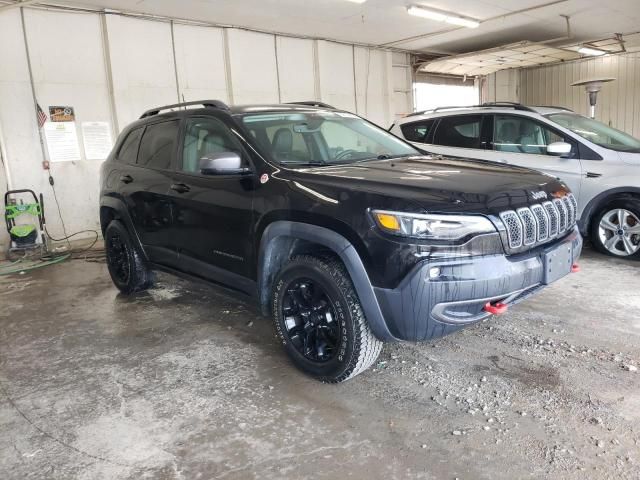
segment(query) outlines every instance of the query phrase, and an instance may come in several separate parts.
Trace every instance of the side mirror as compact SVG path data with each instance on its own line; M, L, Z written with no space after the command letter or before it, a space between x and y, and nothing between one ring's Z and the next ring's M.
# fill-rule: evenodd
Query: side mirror
M564 142L554 142L546 146L548 147L546 149L548 155L566 157L571 153L572 148L571 144Z
M234 152L229 151L227 152L213 153L203 156L199 161L198 167L201 174L206 175L234 175L250 173L250 169L242 166L242 161L240 156Z

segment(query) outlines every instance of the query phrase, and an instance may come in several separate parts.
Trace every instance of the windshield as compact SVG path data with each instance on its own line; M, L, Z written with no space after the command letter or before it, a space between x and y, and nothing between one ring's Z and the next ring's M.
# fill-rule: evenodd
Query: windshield
M602 147L618 151L640 153L640 140L637 139L623 132L608 126L600 122L577 114L561 113L546 115L550 120L568 129L586 139Z
M421 154L416 149L383 130L350 113L319 110L310 112L270 113L242 114L242 122L249 132L275 162L285 165L326 165L350 163L367 160L395 158Z

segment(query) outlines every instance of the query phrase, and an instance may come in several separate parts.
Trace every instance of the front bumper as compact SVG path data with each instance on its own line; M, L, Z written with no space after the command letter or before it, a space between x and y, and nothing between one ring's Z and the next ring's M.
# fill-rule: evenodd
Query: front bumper
M387 327L392 336L399 340L420 341L447 335L465 326L483 320L491 314L483 310L485 304L499 302L509 306L519 303L565 275L579 258L582 248L582 238L576 226L572 232L561 239L521 254L509 256L495 255L453 258L431 259L417 265L395 289L374 288Z

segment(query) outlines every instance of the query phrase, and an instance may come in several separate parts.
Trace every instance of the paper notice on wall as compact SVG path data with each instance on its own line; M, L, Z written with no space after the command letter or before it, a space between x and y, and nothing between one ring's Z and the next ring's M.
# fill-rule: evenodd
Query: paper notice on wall
M106 159L110 152L112 147L112 141L110 124L107 122L99 122L82 122L82 132L85 154L85 158L88 160L102 160Z
M47 122L44 126L45 134L50 162L73 161L81 160L81 157L75 123L73 122Z

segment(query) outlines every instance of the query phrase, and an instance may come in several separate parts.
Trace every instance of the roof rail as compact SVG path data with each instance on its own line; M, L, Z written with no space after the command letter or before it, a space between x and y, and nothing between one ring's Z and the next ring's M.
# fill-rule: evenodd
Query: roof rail
M569 108L560 106L546 105L537 105L534 107L539 108L545 108L556 109L564 111L573 112L571 113L575 112Z
M331 109L336 109L335 107L323 102L317 101L298 101L296 102L288 102L285 104L296 105L301 105L315 107Z
M408 117L420 115L427 113L438 112L436 111L445 110L457 109L476 108L480 106L478 105L471 105L467 106L443 106L421 111L416 112L406 115L405 118Z
M508 108L513 108L516 110L520 110L524 111L535 112L534 109L516 102L502 101L500 102L486 102L480 105L480 107L485 107Z
M427 110L412 113L405 116L408 117L421 115L423 114L436 112L444 110L462 109L485 108L512 108L518 110L534 112L536 111L532 108L515 102L487 102L478 105L458 106L443 106ZM560 106L555 108L561 108Z
M202 100L196 101L186 102L168 105L150 109L144 112L140 117L141 119L156 115L160 113L160 111L172 109L185 107L195 105L200 105L206 108L215 108L223 110L229 110L229 107L224 102L217 100Z

